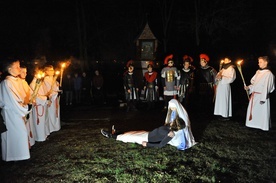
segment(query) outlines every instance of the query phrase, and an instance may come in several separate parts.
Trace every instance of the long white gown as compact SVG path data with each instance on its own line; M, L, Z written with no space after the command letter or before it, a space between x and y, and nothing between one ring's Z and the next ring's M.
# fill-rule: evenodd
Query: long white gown
M24 120L23 119L28 112L28 105L23 105L24 97L23 87L21 79L11 76L7 76L5 80L1 82L0 87L0 100L2 111L1 113L3 117L5 125L6 125L7 131L1 134L2 144L1 143L2 149L2 159L5 161L13 161L29 159L30 155L28 139L28 135Z
M57 81L55 81L53 77L49 76L46 76L44 79L43 85L42 86L46 92L51 94L50 95L49 97L51 101L51 105L47 107L47 113L46 120L48 121L50 133L55 131L59 131L61 129L60 114L60 104L58 94L59 87Z
M32 112L31 110L28 116L29 117L27 120L27 115L25 120L25 122L28 134L28 137L30 146L33 146L35 143L35 139L34 134L35 136L34 129L35 131L34 126L33 118L32 113ZM26 101L27 99L26 103L29 102L30 98L30 96L32 93L32 91L25 79L21 79L23 85L24 91L26 94Z
M34 124L35 129L34 132L35 140L39 142L45 141L47 137L50 133L48 122L46 121L47 105L47 100L46 93L42 87L39 87L37 96L35 99L35 104L32 109L32 116ZM36 78L34 78L30 85L30 87L34 90L35 88Z
M223 78L222 76L222 78L218 83L216 90L216 97L214 110L214 114L216 115L220 115L223 117L232 117L232 101L231 88L230 84L233 83L236 78L236 72L233 66L229 66L227 69L223 69L221 70Z
M256 74L252 77L251 81L251 85L249 85L250 93L251 94L249 104L247 109L246 122L246 126L248 127L260 129L266 131L268 131L271 126L270 111L270 103L269 94L273 92L275 88L275 77L270 70L266 69L264 70L257 70ZM259 103L262 101L266 102L262 104Z

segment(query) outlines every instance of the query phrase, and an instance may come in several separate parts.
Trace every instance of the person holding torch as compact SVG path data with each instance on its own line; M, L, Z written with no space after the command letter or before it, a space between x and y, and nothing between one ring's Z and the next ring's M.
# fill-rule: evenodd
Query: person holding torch
M217 84L215 102L214 111L214 115L218 115L221 116L220 120L224 121L229 120L229 117L232 117L232 101L231 88L230 84L234 82L236 78L236 75L235 66L232 64L230 59L226 57L223 62L221 70L220 70L216 76Z
M61 127L60 120L60 109L58 93L59 91L59 84L57 80L58 75L60 74L59 71L56 71L55 73L54 67L51 65L46 65L44 68L45 75L43 84L42 85L43 88L46 93L47 101L48 99L47 115L46 120L49 126L50 133L55 131L59 131Z
M30 102L33 106L32 111L34 126L35 127L33 132L34 138L35 136L35 141L41 142L45 141L50 133L48 124L46 121L46 111L48 103L47 98L45 91L42 86L42 85L44 81L44 74L45 74L42 70L38 70L35 76L30 84L30 88L32 89L32 93L31 97Z
M254 75L251 80L251 84L247 86L244 86L244 89L249 92L250 96L249 102L247 110L246 121L246 125L247 127L260 129L264 131L268 131L271 127L270 110L270 101L269 94L273 92L275 88L275 77L268 67L269 61L269 60L268 56L262 56L258 58L258 62L259 68Z

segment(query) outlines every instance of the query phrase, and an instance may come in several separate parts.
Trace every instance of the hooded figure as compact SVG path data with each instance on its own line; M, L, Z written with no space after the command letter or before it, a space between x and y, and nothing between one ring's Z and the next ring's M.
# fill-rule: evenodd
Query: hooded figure
M180 150L184 150L189 148L196 144L193 134L192 135L190 120L188 114L184 108L181 104L181 103L176 100L177 99L173 99L169 101L168 109L172 108L176 108L177 114L178 112L179 117L183 119L185 123L186 127L183 129L179 130L176 132L174 132L175 134L174 138L167 144L169 144L173 146L175 146ZM171 114L169 109L166 118L165 123L170 123L171 121Z

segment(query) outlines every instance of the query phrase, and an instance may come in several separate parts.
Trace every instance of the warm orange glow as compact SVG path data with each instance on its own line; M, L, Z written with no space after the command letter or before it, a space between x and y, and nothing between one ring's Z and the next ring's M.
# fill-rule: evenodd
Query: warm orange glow
M63 69L66 65L66 63L62 63L61 66Z
M45 75L45 73L41 71L38 71L37 75L36 76L37 79L40 79L44 77Z
M224 60L222 60L221 59L220 64L223 64L224 62Z
M242 65L240 64L244 61L242 60L237 61L237 64L240 65Z
M60 73L60 71L56 71L55 74L55 75L59 75Z

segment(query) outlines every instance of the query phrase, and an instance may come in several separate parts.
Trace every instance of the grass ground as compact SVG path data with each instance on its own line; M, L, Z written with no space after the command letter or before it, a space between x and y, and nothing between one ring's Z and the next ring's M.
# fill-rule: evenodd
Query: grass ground
M244 124L235 119L225 122L215 120L211 120L207 123L203 123L202 120L194 120L193 127L193 131L198 144L191 148L185 151L180 151L173 147L168 145L161 149L149 148L144 148L138 144L124 143L103 137L100 133L100 128L110 128L111 124L116 123L117 127L126 130L131 126L132 121L128 119L137 118L133 123L135 129L139 122L141 128L146 127L151 128L157 124L148 125L152 119L143 120L145 117L142 112L136 116L126 115L123 120L116 111L112 118L107 118L109 114L93 120L87 120L73 119L67 122L62 125L62 130L52 133L48 141L37 143L31 148L31 159L26 161L12 162L1 162L1 182L39 182L44 183L51 182L97 182L101 183L118 182L126 183L127 182L177 183L190 182L235 182L239 183L244 182L263 182L272 183L276 181L276 155L275 151L276 143L276 129L266 132L244 127Z

